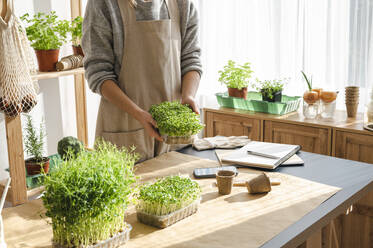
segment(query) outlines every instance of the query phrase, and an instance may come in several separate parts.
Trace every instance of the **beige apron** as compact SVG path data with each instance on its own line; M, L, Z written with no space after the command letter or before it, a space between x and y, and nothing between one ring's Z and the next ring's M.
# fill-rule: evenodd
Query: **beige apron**
M148 111L152 104L157 104L166 101L179 100L181 97L181 67L180 62L181 40L179 11L176 0L165 0L168 8L170 19L166 20L142 21L136 21L135 9L131 7L128 0L118 0L118 2L123 22L125 35L124 44L124 49L122 61L122 66L119 77L119 85L121 89L131 100L144 110ZM102 97L100 104L98 115L96 131L96 138L100 137L115 144L120 147L124 146L127 147L136 146L136 152L141 155L141 160L148 159L170 150L170 147L164 143L156 141L147 134L141 124L131 116L118 108Z

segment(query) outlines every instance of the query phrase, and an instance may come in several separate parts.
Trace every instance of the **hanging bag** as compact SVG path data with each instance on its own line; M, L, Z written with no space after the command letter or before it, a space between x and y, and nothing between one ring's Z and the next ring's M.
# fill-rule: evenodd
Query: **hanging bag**
M5 17L0 17L0 111L9 116L14 117L23 112L27 113L37 104L37 93L36 88L31 78L31 73L35 73L36 67L32 55L32 51L27 38L25 29L22 26L20 20L14 15L14 5L13 0L7 0Z

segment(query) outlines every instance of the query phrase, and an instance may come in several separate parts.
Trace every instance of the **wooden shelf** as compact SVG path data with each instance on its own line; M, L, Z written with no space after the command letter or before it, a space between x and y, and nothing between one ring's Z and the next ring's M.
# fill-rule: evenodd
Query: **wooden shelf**
M64 76L75 75L80 74L84 74L85 71L83 67L80 67L80 68L64 71L46 72L39 72L35 75L30 76L33 80L37 80L48 79L56 78Z

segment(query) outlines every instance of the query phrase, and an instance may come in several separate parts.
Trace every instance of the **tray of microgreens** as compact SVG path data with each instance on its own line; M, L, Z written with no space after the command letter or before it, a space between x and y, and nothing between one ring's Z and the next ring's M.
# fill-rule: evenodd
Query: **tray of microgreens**
M46 211L45 215L50 218L53 232L53 239L54 247L85 247L94 248L118 247L127 241L132 227L124 221L128 206L133 199L134 187L136 180L133 169L138 156L125 148L118 149L115 145L101 141L96 143L94 151L83 150L76 154L71 150L66 155L66 160L61 161L44 179L45 191L42 198Z
M149 225L161 228L164 228L173 224L195 213L198 209L201 197L201 189L198 183L192 180L188 177L174 176L169 176L158 180L154 183L141 186L138 195L138 202L136 207L138 220L143 223Z
M204 125L200 123L199 115L193 112L191 108L187 105L184 105L176 101L172 102L163 102L159 104L152 105L149 112L155 120L160 134L164 137L167 144L191 144L193 140L194 135L203 129Z

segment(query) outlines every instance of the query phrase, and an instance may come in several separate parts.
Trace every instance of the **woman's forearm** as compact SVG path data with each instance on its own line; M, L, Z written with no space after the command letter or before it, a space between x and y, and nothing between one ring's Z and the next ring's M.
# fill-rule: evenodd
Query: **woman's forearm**
M197 92L199 86L200 78L200 74L196 71L189 71L183 76L182 83L182 99L189 98L191 97L194 98Z
M143 110L130 99L119 87L114 81L110 80L105 80L101 86L101 93L104 97L107 100L125 112L126 112L136 119L136 120L140 121L140 117Z

